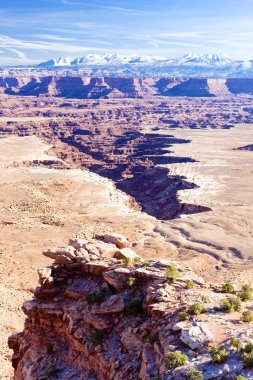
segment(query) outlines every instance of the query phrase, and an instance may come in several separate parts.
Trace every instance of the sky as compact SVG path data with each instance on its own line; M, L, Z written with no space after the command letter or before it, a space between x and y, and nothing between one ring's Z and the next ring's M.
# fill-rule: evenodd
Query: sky
M0 65L32 64L63 56L79 57L88 54L129 54L162 56L170 58L176 58L191 52L200 54L213 53L227 53L231 58L244 60L253 59L253 0L86 0L0 0Z

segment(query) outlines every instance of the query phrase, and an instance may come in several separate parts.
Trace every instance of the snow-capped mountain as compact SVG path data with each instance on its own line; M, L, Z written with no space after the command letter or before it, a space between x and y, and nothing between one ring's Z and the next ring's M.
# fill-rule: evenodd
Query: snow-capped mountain
M225 54L199 54L191 53L182 57L174 59L170 58L154 56L127 55L119 54L106 54L102 55L96 54L91 54L81 57L63 57L50 60L39 64L35 70L70 70L74 72L77 70L85 75L118 76L126 76L139 77L143 76L170 77L245 77L253 77L253 61L234 60Z

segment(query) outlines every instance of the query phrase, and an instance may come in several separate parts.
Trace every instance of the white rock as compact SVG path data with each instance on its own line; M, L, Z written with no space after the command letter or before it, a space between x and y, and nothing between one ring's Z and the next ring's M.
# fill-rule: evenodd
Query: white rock
M182 330L180 339L193 350L203 345L207 342L209 341L213 341L214 338L212 332L206 327L203 324L199 323L195 326L193 326L189 328L183 328Z
M116 245L119 249L127 247L128 243L128 241L126 237L118 233L111 233L103 236L104 241L107 243L112 243Z

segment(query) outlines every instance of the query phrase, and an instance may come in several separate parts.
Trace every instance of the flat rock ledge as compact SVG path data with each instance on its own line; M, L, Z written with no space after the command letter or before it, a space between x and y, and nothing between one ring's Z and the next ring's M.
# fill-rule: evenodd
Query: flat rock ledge
M34 298L24 303L23 310L27 317L23 332L9 336L9 346L13 351L12 363L15 370L14 380L45 380L50 379L79 380L155 380L184 379L190 368L195 368L203 372L204 379L231 379L238 373L243 371L239 361L231 354L231 361L226 366L213 364L207 348L207 341L219 339L221 334L219 328L217 334L209 317L192 317L188 320L179 322L179 313L188 305L199 301L202 296L217 298L217 294L204 280L182 264L168 261L143 260L138 254L132 250L130 242L122 235L112 233L89 240L72 237L66 247L48 249L42 254L54 260L52 266L39 270L39 283L34 292ZM173 351L182 351L188 358L186 365L173 369L168 364L167 358ZM176 265L180 277L172 282L168 276L168 269ZM186 288L189 281L194 285L192 289ZM220 320L220 324L225 330L224 322Z

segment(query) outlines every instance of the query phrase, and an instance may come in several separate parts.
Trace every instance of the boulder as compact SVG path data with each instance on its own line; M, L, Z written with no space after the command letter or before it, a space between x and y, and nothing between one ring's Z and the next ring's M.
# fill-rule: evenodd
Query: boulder
M103 274L104 280L111 285L118 291L120 291L124 290L127 286L131 271L127 268L121 268L123 267L119 268L116 268L112 270L105 271Z
M182 342L189 346L192 350L193 350L202 346L209 341L213 341L214 337L211 331L205 326L201 323L199 323L194 326L187 328L182 329L180 338Z
M123 248L121 249L116 251L114 255L114 257L121 260L128 259L132 261L132 260L137 259L141 260L141 257L135 252L129 248Z
M69 240L69 245L75 248L75 249L79 249L85 247L83 246L89 242L85 239L77 238L72 238L70 239Z
M108 269L109 265L109 263L105 261L99 260L95 261L94 261L83 263L82 264L82 271L88 273L90 273L94 275L99 276L105 271Z
M101 304L99 312L99 314L108 314L119 313L123 311L124 309L124 300L122 296L120 295L113 295L105 302Z
M64 256L70 259L72 259L76 257L75 252L75 248L71 246L67 246L67 247L56 248L52 248L45 251L43 251L43 255L50 258L55 259L61 256Z
M38 270L39 280L39 284L42 285L46 282L49 277L51 276L52 270L50 267L46 267L42 269L40 269Z
M109 233L111 234L106 234L103 236L103 240L107 243L111 243L116 245L117 247L117 248L121 249L127 247L128 243L128 241L126 237L118 233Z

